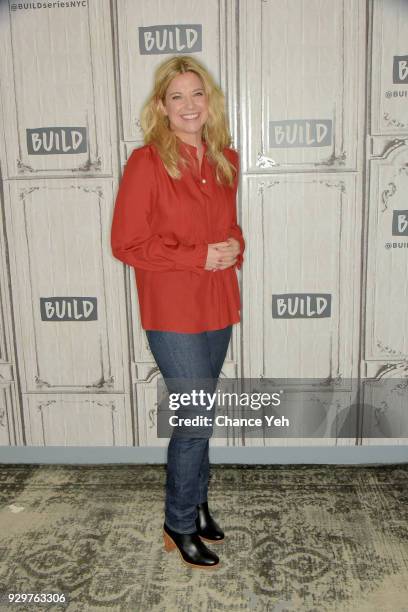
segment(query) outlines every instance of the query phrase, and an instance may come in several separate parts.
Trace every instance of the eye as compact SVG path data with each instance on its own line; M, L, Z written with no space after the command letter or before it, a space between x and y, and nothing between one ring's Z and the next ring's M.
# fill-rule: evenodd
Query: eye
M203 92L196 92L196 95L203 96Z
M173 100L178 99L181 97L178 95L173 96L171 99Z

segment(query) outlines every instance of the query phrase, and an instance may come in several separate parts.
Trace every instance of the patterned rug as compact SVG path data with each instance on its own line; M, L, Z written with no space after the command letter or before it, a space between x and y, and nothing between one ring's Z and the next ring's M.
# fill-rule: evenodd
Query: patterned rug
M165 553L162 541L165 469L162 465L100 465L94 466L0 465L0 592L64 593L69 604L0 604L0 610L29 610L189 612L227 611L310 612L338 611L351 612L408 612L408 464L385 466L252 466L212 465L209 503L215 517L226 532L226 542L213 546L223 564L211 571L192 569L182 563L177 551Z

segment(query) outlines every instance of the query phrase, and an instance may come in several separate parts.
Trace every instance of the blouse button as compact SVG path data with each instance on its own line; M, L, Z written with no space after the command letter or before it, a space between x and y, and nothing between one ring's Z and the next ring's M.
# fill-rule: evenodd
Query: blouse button
M202 183L205 184L206 183L206 179L202 179Z

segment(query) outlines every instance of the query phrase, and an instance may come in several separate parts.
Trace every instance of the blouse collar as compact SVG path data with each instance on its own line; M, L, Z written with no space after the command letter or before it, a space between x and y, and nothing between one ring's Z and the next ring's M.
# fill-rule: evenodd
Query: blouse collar
M196 155L198 151L196 146L189 144L182 140L177 136L176 137L176 138L178 142L181 147L184 147L192 153ZM204 150L204 155L207 149L207 145L206 142L203 140L201 140Z

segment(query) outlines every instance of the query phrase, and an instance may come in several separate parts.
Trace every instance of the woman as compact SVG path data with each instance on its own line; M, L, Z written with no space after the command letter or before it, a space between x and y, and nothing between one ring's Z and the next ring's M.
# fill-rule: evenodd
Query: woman
M156 71L153 90L142 111L141 120L146 145L133 151L126 165L116 200L111 233L111 243L114 256L135 269L142 326L146 333L150 348L168 388L170 382L197 379L212 380L215 388L227 351L233 324L240 322L240 295L235 267L241 267L245 245L236 216L236 194L238 182L239 160L237 152L230 148L231 138L228 130L223 94L203 65L191 56L175 56L162 63ZM202 428L200 437L183 437L174 430L168 445L165 518L163 534L166 551L178 549L184 561L195 568L210 568L219 564L219 557L203 543L219 543L225 536L209 512L207 499L209 472L209 438L213 430Z

